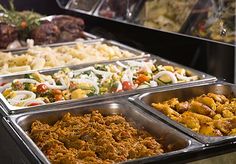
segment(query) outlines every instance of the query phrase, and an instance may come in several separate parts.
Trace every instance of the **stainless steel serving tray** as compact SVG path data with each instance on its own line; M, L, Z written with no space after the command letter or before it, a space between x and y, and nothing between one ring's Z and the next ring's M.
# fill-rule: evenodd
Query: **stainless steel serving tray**
M213 19L220 19L220 17L225 17L221 15L224 9L225 11L228 6L227 5L227 1L222 1L222 3L226 3L226 4L223 4L223 6L217 6L217 4L212 4L212 1L210 0L199 0L199 2L197 8L191 15L188 21L189 21L185 28L183 32L184 33L191 36L196 38L200 38L204 40L209 40L213 42L214 42L231 46L235 46L236 40L235 38L234 41L226 41L225 38L220 39L220 37L218 40L210 37L211 32L210 34L209 30L205 36L203 36L199 35L199 32L194 33L197 29L197 32L201 23L208 22L209 27L204 30L206 30L211 27L209 26L215 23L214 21L212 22ZM215 8L215 11L217 7L221 7L221 9L218 9L218 16L217 16L214 18L209 18L210 13L213 12L214 8ZM227 22L226 20L230 21L229 22L233 22L234 20L234 23L232 23L235 27L235 13L233 18L233 15L232 17L232 21L230 18L225 20ZM224 26L224 27L227 32L228 34L230 30L228 29L227 25ZM230 24L230 23L226 23L223 21L221 22L224 24ZM234 39L236 35L235 36L236 31L234 31ZM220 35L220 29L219 31L219 37Z
M162 138L162 141L158 141L167 149L169 144L173 147L172 151L165 153L162 155L150 157L142 158L135 160L131 160L127 162L146 163L156 161L161 161L167 159L172 156L183 154L184 155L185 153L202 149L204 145L176 130L165 124L159 120L146 113L142 110L136 106L124 99L112 100L114 101L99 102L90 104L82 105L77 104L73 105L64 106L63 108L59 108L55 106L48 110L44 111L38 111L27 113L9 116L4 118L3 121L7 128L10 133L14 136L16 140L20 141L19 144L25 144L31 153L36 156L41 162L45 163L49 163L48 159L45 156L42 152L30 138L27 132L29 133L32 122L36 120L51 124L62 118L63 115L69 112L75 115L81 115L85 114L90 113L95 109L104 115L111 115L116 114L124 116L128 121L134 123L134 126L139 129L144 129L150 133L154 137L158 138Z
M3 115L7 115L9 114L27 112L33 110L44 110L45 108L49 108L52 106L57 105L61 105L69 103L71 104L77 102L83 103L87 102L111 99L119 97L135 95L136 94L143 93L146 91L150 90L150 88L147 88L143 89L139 89L122 92L109 94L92 96L87 98L76 100L68 100L60 102L56 102L43 105L36 106L31 108L27 107L21 108L10 105L8 102L0 92L0 103L3 109L4 110L0 110L3 114ZM169 65L175 66L178 67L183 68L190 71L195 75L199 76L201 78L200 79L196 81L192 81L184 83L177 83L169 85L159 86L157 86L157 89L166 88L170 88L185 85L192 86L199 85L203 83L211 83L217 80L216 79L216 78L207 74L203 73L187 67L178 64L173 62L168 61L162 58L151 56L153 57L137 58L135 60L156 60L156 64ZM15 79L23 78L26 74L17 74L19 75L9 76L0 76L0 83L6 83L14 80ZM47 70L37 71L40 72L40 73L50 75L58 71L63 67L59 68L56 68ZM72 70L80 69L86 67L95 65L93 64L82 64L84 65L69 66L67 67L71 69ZM99 62L95 64L105 64L116 63L116 61L110 61L108 62ZM138 51L134 49L130 49L130 51L133 51L143 53L142 51ZM110 42L115 44L117 42ZM129 60L133 60L135 59L127 59ZM34 72L35 71L31 71L30 73ZM126 61L125 59L122 61Z
M103 38L95 38L91 40L72 41L72 42L57 43L46 45L42 45L39 47L47 47L56 48L62 46L71 46L71 47L75 46L78 42L90 45L90 44L94 44L99 43L106 44L110 46L116 46L120 48L121 50L125 50L130 52L136 55L136 56L127 59L133 59L138 58L151 56L149 54L145 54L145 53L141 51L128 46L118 42L110 40L107 40ZM26 53L29 48L19 48L21 49L10 50L2 51L5 52L10 52L14 55L20 55ZM32 73L30 72L34 72L37 70L28 70L30 71L14 72L16 73L6 74L0 74L0 78L2 77L18 75L23 74ZM68 67L69 65L68 66L56 67L41 69L42 70L46 71L55 69L59 69L63 67ZM88 62L80 64L81 65L94 64L98 62L90 61L92 62ZM112 61L116 61L114 60L109 60ZM103 62L105 61L101 61L99 62Z
M159 111L152 107L151 108L151 103L156 102L162 102L166 100L168 100L175 97L182 101L188 100L194 97L200 96L200 95L209 93L210 92L218 94L222 94L226 96L232 96L236 97L236 85L228 83L222 82L217 82L217 83L201 85L202 86L195 86L189 87L183 86L179 88L169 88L157 90L153 90L140 95L138 95L129 98L130 101L156 116L166 122L177 128L201 142L207 145L214 145L223 143L228 142L236 141L236 136L211 137L203 135L200 134L192 131L191 129L187 128L183 125L171 119L170 118Z
M74 11L83 13L87 14L91 14L89 15L93 14L93 13L97 7L101 2L103 0L96 0L96 2L92 5L90 10L84 10L71 7L72 4L73 6L73 1L75 0L71 0L66 4L65 9Z
M140 19L140 15L143 13L141 13L144 7L145 3L148 0L142 0L142 4L141 2L140 5L138 5L135 11L133 19L133 23L134 23L139 26L143 26L142 27L156 30L160 30L160 29L144 26L142 21ZM175 31L178 33L184 33L187 25L189 24L189 19L191 19L192 15L192 13L194 9L198 4L200 0L197 0L195 4L193 6L189 11L189 13L186 18L182 23L181 27L180 27L179 31ZM168 31L171 32L176 32L174 31ZM167 30L162 30L165 31Z

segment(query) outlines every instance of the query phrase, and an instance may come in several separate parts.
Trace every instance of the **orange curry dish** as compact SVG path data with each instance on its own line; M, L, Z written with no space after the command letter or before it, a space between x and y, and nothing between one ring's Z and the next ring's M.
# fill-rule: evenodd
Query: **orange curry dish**
M63 118L52 125L46 124L39 121L35 121L32 123L31 130L29 135L46 156L52 163L102 163L115 163L133 159L157 155L164 153L163 146L153 137L147 132L143 130L138 130L133 127L131 123L127 122L125 118L119 115L104 116L97 111L93 111L92 113L79 116L73 116L69 113L63 116Z

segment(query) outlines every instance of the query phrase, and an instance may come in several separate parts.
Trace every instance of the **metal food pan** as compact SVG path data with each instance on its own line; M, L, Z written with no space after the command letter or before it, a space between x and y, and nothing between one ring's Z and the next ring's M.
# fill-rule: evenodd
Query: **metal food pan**
M232 136L212 137L203 135L192 131L191 129L187 128L183 125L171 119L170 118L159 111L152 107L151 108L151 103L156 102L162 102L168 100L172 98L177 98L181 101L185 101L198 96L209 93L210 92L218 94L222 94L228 97L232 97L232 96L236 97L236 85L228 83L222 82L218 82L216 83L198 86L187 87L175 88L170 89L155 90L136 96L129 98L130 101L156 116L166 122L177 128L201 142L207 145L214 145L223 143L228 142L236 141L236 136Z
M6 126L8 130L12 135L16 137L16 140L22 140L23 142L19 142L19 144L25 144L41 162L45 163L49 163L48 159L45 156L28 135L32 122L36 120L51 124L55 122L68 112L74 115L81 115L90 113L95 109L104 115L111 115L116 114L124 116L128 122L132 122L135 127L139 129L143 129L149 132L153 137L161 139L159 142L163 145L165 149L169 150L168 152L158 156L149 157L128 161L131 162L140 162L144 163L149 162L165 160L169 157L177 155L182 154L196 150L200 150L204 145L176 130L165 124L157 119L146 113L142 110L124 99L119 99L121 100L116 100L103 102L91 103L93 104L66 106L68 107L60 108L54 106L54 108L57 108L57 111L53 110L39 111L5 117L3 121ZM167 148L171 145L172 149L170 150Z
M127 59L132 59L146 57L151 56L148 54L144 53L144 52L128 46L118 42L110 40L107 40L103 38L95 38L91 40L84 40L79 41L85 44L95 44L99 43L106 44L109 46L116 46L120 48L122 50L129 51L129 52L134 54L135 56ZM40 47L47 47L56 48L62 46L71 46L71 47L75 46L78 42L77 40L72 42L56 43L47 45L43 45ZM21 55L27 52L28 48L23 48L14 50L8 50L2 52L10 52L14 55ZM0 78L3 77L9 76L13 76L17 75L30 73L35 71L37 70L28 70L30 71L25 71L12 73L8 74L0 74ZM68 66L64 66L60 67L56 67L41 69L45 71L46 71L64 67L70 67ZM81 65L94 64L98 62L95 62L91 61L91 62L88 63L88 62L80 64ZM108 62L114 61L116 60L111 60ZM98 61L101 62L105 62L103 61Z
M194 28L200 20L204 18L206 19L208 12L209 9L211 5L211 2L208 0L204 1L206 0L199 0L195 7L192 11L186 22L184 27L183 27L181 32L189 35L192 35L193 26Z
M93 0L95 1L94 4L93 4L87 7L90 7L90 9L80 9L73 7L73 2L76 0L71 0L66 4L65 9L74 11L87 14L91 14L89 15L93 14L93 13L97 7L101 2L103 0ZM80 2L80 4L85 5L87 5L82 2ZM88 3L90 2L86 0Z
M76 100L69 100L58 102L51 103L43 105L36 106L31 108L27 107L21 108L10 105L3 95L0 92L0 103L5 111L1 111L4 113L8 115L9 114L27 112L33 110L44 110L45 108L49 108L54 105L61 105L69 103L74 103L78 101L81 103L94 101L98 101L110 99L120 97L127 96L131 96L137 94L142 93L151 89L152 88L146 88L142 89L139 89L122 92L106 94L104 95L97 95L82 99ZM216 78L207 74L191 69L175 63L173 62L168 61L159 57L145 57L147 58L142 58L134 59L139 61L152 60L156 59L156 64L170 65L183 68L189 70L195 75L199 76L200 79L196 81L192 81L184 83L177 83L168 85L158 86L157 87L158 89L165 88L170 88L179 86L180 87L183 85L199 85L203 83L211 83L217 80L216 79ZM7 83L12 81L16 79L24 78L25 74L19 74L14 76L10 76L0 77L0 83ZM57 68L53 69L38 71L39 72L43 74L50 75L60 70L62 68ZM94 64L85 64L83 65L69 66L70 69L73 70L84 68L89 66L93 66ZM116 61L111 61L113 62L100 62L95 64L104 64L116 63ZM128 59L131 60L135 60L133 59ZM144 53L142 52L140 51L140 53Z
M234 16L230 11L229 12L230 8L227 3L231 1L222 1L222 5L221 2L216 2L209 0L199 0L198 6L196 8L193 12L185 29L183 32L184 33L188 35L192 35L193 37L200 38L204 40L210 40L213 42L219 43L231 46L235 44L236 40L235 39L235 31L234 30L230 28L230 27L232 23L235 27L235 12L234 12ZM218 33L219 35L212 38L211 36L212 30L208 31L208 29L213 28L212 25L217 24L217 19L223 19L219 22L222 23L224 27L220 28L220 25L218 25ZM202 29L204 34L205 32L205 35L200 35ZM233 39L229 39L231 40L226 39L226 38L231 36ZM232 11L234 11L235 11L235 5L234 3L234 10L232 7ZM229 11L226 15L225 11ZM224 34L225 31L227 35ZM230 35L233 35L234 33L234 37ZM233 1L230 2L233 3ZM217 13L218 15L215 14Z
M150 27L144 26L142 21L140 20L141 14L143 14L142 12L144 11L145 3L148 0L143 0L142 3L139 4L136 9L134 15L133 19L133 23L137 24L145 28L150 28L158 30L160 29ZM190 9L186 18L182 23L182 25L180 27L179 31L175 31L180 33L184 32L184 29L185 31L187 25L188 25L189 20L191 19L192 13L195 7L198 5L199 1L199 0L196 1L196 2L191 9ZM169 31L172 32L176 32L174 31Z

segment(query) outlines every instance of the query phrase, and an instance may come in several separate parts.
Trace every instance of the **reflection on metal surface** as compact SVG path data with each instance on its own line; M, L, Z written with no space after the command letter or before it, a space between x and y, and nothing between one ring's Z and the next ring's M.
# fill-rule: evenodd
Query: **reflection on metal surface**
M72 0L71 4L69 6L70 9L77 9L87 11L91 11L97 3L99 1L97 0Z
M168 0L149 0L144 3L143 7L138 16L136 19L137 22L149 28L151 28L168 31L175 32L177 32L181 30L181 28L184 24L191 12L193 8L197 1L198 0L190 0L192 1L186 0L174 0L176 1Z
M66 9L75 11L88 14L92 14L97 7L97 5L102 1L100 0L70 0L66 5L66 6L62 8L66 8Z
M94 13L94 15L112 19L116 20L120 20L124 21L131 22L135 11L135 9L141 2L141 0L118 0L120 1L114 0L104 0L99 6Z
M196 18L192 20L192 26L189 33L188 29L186 32L189 34L210 39L227 43L234 44L235 42L236 37L235 20L235 16L236 16L235 12L236 4L235 0L229 0L221 1L223 0L215 1L211 0L208 0L204 1L200 1L199 5L203 8L202 10L198 10L198 14Z

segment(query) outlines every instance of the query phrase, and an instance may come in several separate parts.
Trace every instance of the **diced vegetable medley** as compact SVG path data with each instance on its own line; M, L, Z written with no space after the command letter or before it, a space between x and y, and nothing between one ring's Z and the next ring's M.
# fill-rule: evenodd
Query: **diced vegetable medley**
M167 65L165 66L161 65L157 65L155 60L147 60L143 59L141 60L135 60L117 61L116 63L108 64L98 64L80 69L76 70L70 70L69 68L65 68L51 75L41 74L37 72L30 74L26 74L24 78L14 80L1 86L0 91L10 104L14 106L23 107L41 105L54 102L75 99L81 99L97 95L102 95L110 93L114 93L157 86L162 85L199 80L198 76L194 75L188 70Z

